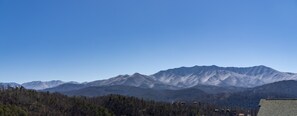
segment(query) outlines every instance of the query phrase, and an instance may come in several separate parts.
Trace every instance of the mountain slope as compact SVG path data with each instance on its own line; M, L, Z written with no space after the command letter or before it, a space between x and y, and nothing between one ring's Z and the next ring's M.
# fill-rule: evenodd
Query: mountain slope
M178 89L178 87L168 85L158 81L154 80L152 77L144 75L137 73L136 73L132 75L120 75L116 77L111 78L106 80L102 80L90 82L85 85L90 86L112 86L116 85L129 86L145 88L165 89Z
M182 100L193 100L199 98L206 98L204 97L208 95L206 93L198 89L193 88L180 90L161 90L146 88L142 88L129 86L113 85L115 86L111 86L89 87L77 90L64 92L63 93L67 95L74 96L88 96L92 97L97 96L103 96L111 94L116 94L128 96L132 96L151 100L162 101L166 101L168 102Z
M42 91L56 92L60 92L60 93L69 91L73 91L81 89L88 87L89 87L88 85L84 84L78 84L70 83L66 83L55 87L43 89Z
M252 93L257 93L255 94L264 93L276 93L285 95L296 96L297 98L297 81L293 80L286 80L288 81L283 81L267 84L262 86L256 87L252 89Z
M20 84L11 82L12 83L0 83L0 88L3 88L14 87L12 88L16 87L20 87L21 85Z
M105 86L110 85L108 86L115 85L124 85L129 86L142 87L151 88L153 87L155 83L159 83L157 82L148 76L139 74L140 73L136 73L132 75L120 75L116 77L111 78L106 80L101 80L88 83L88 85L93 86Z
M245 91L234 93L230 95L217 95L217 97L215 98L213 98L216 104L219 104L224 105L228 104L231 106L253 107L257 107L259 103L260 99L284 99L297 98L297 81L291 80L287 80L289 81L282 81L264 85L250 89Z
M173 85L179 87L187 88L192 87L198 85L206 85L225 86L248 87L253 87L258 86L269 83L285 80L296 80L297 78L296 74L280 72L265 66L258 66L242 68L230 67L207 66L196 66L192 67L184 67L172 69L161 71L157 73L152 75L153 78L158 81L169 85Z
M226 87L215 86L211 85L197 85L191 88L195 88L203 91L209 94L213 94L226 93L234 93L243 91L248 90L248 88L234 87L230 86Z
M41 90L43 89L55 87L65 83L65 82L57 80L52 80L54 81L44 81L46 82L39 81L35 81L24 83L21 85L27 89Z

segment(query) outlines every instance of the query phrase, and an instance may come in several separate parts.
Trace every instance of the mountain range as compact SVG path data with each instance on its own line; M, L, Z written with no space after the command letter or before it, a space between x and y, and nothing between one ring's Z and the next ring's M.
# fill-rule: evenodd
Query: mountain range
M84 87L99 86L112 86L117 85L139 87L143 88L162 89L176 90L181 89L190 88L203 85L206 86L227 87L250 88L284 80L297 80L297 74L293 73L281 72L271 68L264 66L245 67L241 68L235 67L219 67L214 65L212 66L203 66L183 67L171 69L160 71L152 75L144 75L137 73L130 75L121 75L111 78L104 80L100 80L86 83L82 84L76 85L75 84L76 88ZM64 88L72 86L71 84L60 86ZM56 89L60 88L57 85Z
M214 65L212 66L204 66L184 67L162 71L161 71L151 76L157 81L162 82L166 84L172 85L184 88L192 87L198 85L204 85L225 86L248 87L253 87L262 85L279 81L286 80L297 80L297 74L282 72L273 69L265 66L258 66L241 68L233 67L219 67Z
M73 82L65 82L57 80L44 82L40 81L35 81L21 84L13 83L2 83L2 85L22 86L28 89L42 90L57 87L63 85L62 87L68 86L62 84L67 84L69 85L74 84L78 84L76 86L86 87L93 86L107 86L120 85L138 87L145 88L164 89L168 89L173 90L180 89L189 88L201 85L205 85L223 87L236 87L249 88L259 86L270 83L286 80L297 80L297 74L293 73L281 72L271 68L262 65L258 66L248 67L220 67L214 65L210 66L203 66L183 67L171 69L160 71L154 74L150 75L144 75L137 73L130 75L120 75L112 78L83 83Z
M2 83L1 86L22 86L28 89L32 89L53 92L59 92L67 95L74 96L80 95L85 96L101 96L111 94L118 94L160 101L165 101L194 100L220 104L238 105L239 104L250 104L245 107L256 106L259 99L264 98L292 98L297 97L297 95L290 93L297 89L297 77L296 73L281 72L266 66L240 67L220 67L214 65L210 66L203 66L183 67L165 70L163 70L151 75L145 75L137 73L130 75L120 75L112 78L83 83L56 81L50 81L46 82L36 81L22 84L10 83ZM243 100L248 97L250 101Z
M78 83L76 82L65 82L58 80L55 80L51 81L43 81L45 82L39 81L34 81L21 84L15 83L14 82L8 83L0 83L1 86L6 88L7 87L21 87L21 86L27 89L39 90L43 90L44 89L56 87L63 84L70 83Z

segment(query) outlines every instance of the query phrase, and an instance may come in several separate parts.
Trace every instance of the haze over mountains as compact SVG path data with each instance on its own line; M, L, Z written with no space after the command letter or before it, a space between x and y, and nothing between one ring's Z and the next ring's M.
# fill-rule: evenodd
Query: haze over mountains
M54 87L67 83L78 83L76 82L65 82L58 80L55 80L51 81L47 81L41 82L43 81L36 81L28 82L21 84L11 82L13 83L0 83L1 86L8 87L8 86L11 87L18 87L22 86L26 88L26 89L41 90Z

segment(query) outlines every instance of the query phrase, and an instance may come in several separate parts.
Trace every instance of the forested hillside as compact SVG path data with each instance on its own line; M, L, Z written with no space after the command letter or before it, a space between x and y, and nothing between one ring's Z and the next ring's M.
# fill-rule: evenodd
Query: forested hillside
M71 98L64 95L59 94L55 93L52 94L48 93L44 93L38 92L31 90L25 90L25 89L21 87L22 88L14 88L2 89L0 92L0 115L24 115L22 116L29 115L40 115L48 115L52 116L69 115L95 115L108 116L113 114L110 112L105 108L101 106L93 104L85 99L72 97Z
M189 103L180 102L172 103L164 103L160 102L148 101L140 99L133 97L128 97L117 95L111 95L100 97L69 97L58 93L40 92L35 91L31 90L27 90L21 87L22 88L9 88L0 90L0 115L21 115L25 116L28 115L32 116L39 115L54 115L56 116L60 115L83 116L89 115L87 116L99 115L97 116L124 115L132 116L145 115L152 115L161 116L172 115L193 115L191 116L200 115L235 115L238 113L243 112L247 113L247 110L234 109L230 109L202 103L197 102Z

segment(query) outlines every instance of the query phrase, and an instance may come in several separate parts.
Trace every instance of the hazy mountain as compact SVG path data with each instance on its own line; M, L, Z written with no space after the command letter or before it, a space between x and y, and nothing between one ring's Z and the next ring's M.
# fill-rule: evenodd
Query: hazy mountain
M276 93L285 95L289 95L296 96L297 98L297 81L293 80L286 80L288 81L283 81L267 84L262 86L256 87L252 89L252 93L257 93L255 94L264 93Z
M65 83L65 82L58 80L54 80L52 81L44 81L46 82L39 81L35 81L24 83L21 85L27 89L41 90L44 89L55 87Z
M111 86L89 87L77 90L64 92L63 93L67 95L84 96L88 96L92 97L97 96L103 96L111 94L116 94L128 96L132 96L151 100L162 101L167 101L167 102L183 100L192 100L200 98L204 98L207 94L204 92L198 89L193 88L180 90L161 90L146 88L142 88L130 86L129 86L113 85L115 86Z
M242 68L232 67L205 66L195 66L193 67L184 67L172 69L161 71L151 76L154 78L154 79L165 84L186 88L192 87L198 85L206 85L225 86L248 87L253 87L275 82L285 80L296 80L297 78L296 74L280 72L268 67L264 66L258 66Z
M142 88L130 86L115 85L113 86L97 86L87 87L82 89L71 91L64 92L64 94L71 95L91 96L102 96L112 94L117 94L129 96L143 97L152 98L157 98L159 93L160 95L161 93L159 90L151 89ZM152 95L154 96L149 96ZM153 94L150 94L151 93ZM149 94L151 95L148 95Z
M229 86L224 87L209 85L197 85L191 88L195 88L203 91L209 94L213 94L224 93L234 93L243 91L248 90L250 89L248 88L237 87Z
M288 81L282 81L264 85L250 89L245 91L233 93L234 94L216 95L213 99L212 101L216 101L213 103L219 104L223 104L221 105L227 104L233 106L252 107L257 107L259 103L260 99L284 99L297 98L297 81L290 80Z
M81 89L88 87L89 87L88 85L84 84L67 83L63 84L62 84L58 86L50 88L43 89L42 91L57 92L62 92L73 91Z
M17 83L11 82L9 83L0 83L0 88L14 87L21 87L21 85Z

